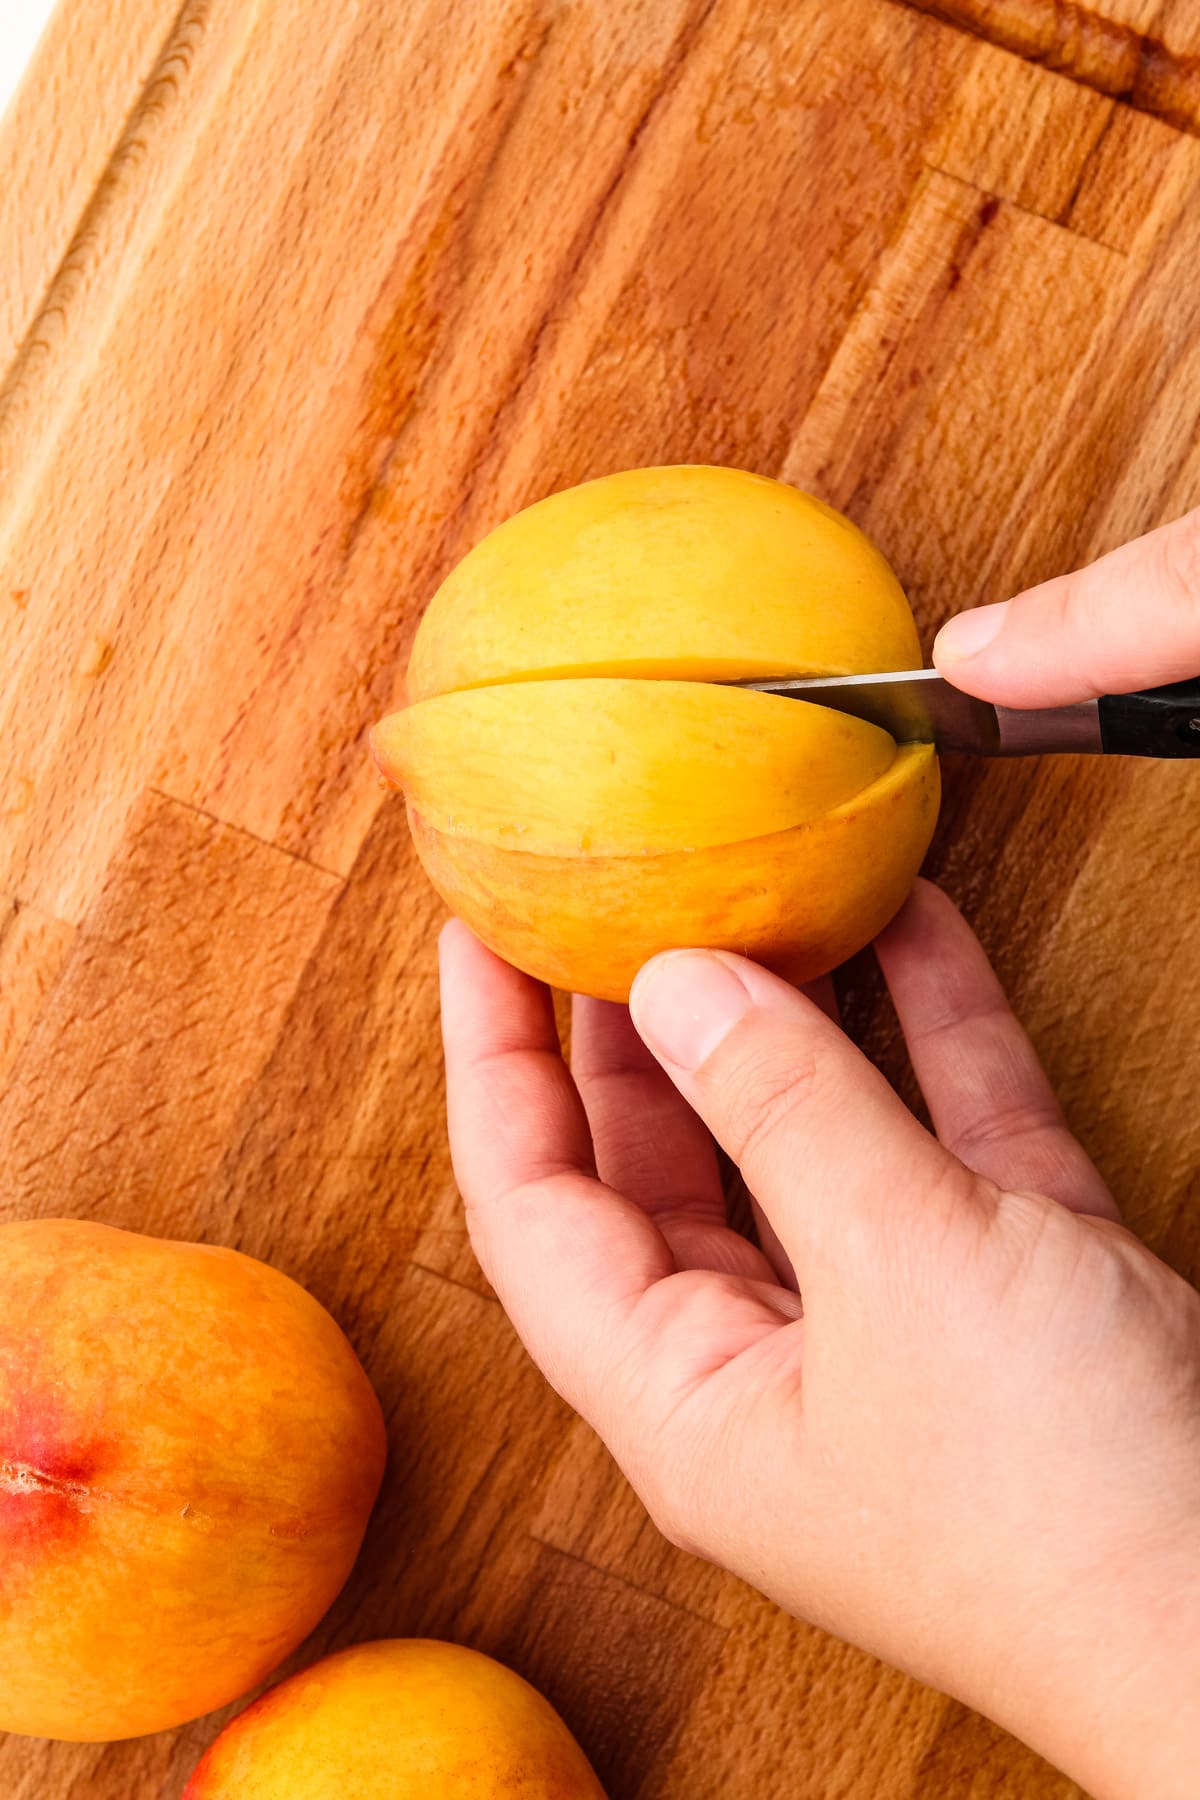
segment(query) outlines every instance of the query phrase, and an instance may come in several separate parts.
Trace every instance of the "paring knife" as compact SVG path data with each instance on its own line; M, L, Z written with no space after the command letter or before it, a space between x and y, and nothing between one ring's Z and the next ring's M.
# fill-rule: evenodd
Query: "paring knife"
M796 679L785 678L739 682L734 685L812 702L862 718L887 730L899 742L933 742L939 750L994 756L1075 753L1200 759L1200 679L1049 709L1013 709L996 706L959 691L933 670Z

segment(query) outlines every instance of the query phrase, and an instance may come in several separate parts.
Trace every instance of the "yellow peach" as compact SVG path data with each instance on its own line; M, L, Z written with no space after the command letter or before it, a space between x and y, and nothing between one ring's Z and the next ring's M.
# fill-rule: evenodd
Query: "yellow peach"
M381 1478L386 1444L379 1404L349 1343L320 1303L279 1271L233 1250L157 1239L78 1220L58 1219L0 1225L0 1729L65 1739L104 1740L158 1731L221 1706L260 1682L300 1643L335 1597L353 1564Z
M376 726L371 745L384 776L404 789L421 863L444 898L497 953L543 980L603 997L624 999L640 964L658 949L696 945L745 951L801 982L827 971L875 936L899 907L916 874L936 821L939 773L931 747L897 744L877 727L819 706L726 684L776 675L855 673L919 665L919 644L904 593L878 551L846 518L787 485L732 469L686 466L628 471L553 496L506 522L472 550L434 596L416 636L409 669L409 706Z
M185 1791L184 1800L375 1800L574 1800L604 1800L603 1791L579 1747L549 1703L515 1673L484 1655L452 1644L427 1640L391 1640L364 1644L325 1659L274 1688L226 1728L202 1760Z
M894 574L877 549L849 520L812 496L758 474L721 467L682 465L619 472L555 494L501 524L469 552L442 584L419 626L408 669L408 700L504 681L596 674L715 682L793 674L836 674L915 666L921 653L908 603Z
M697 945L726 949L751 957L797 984L838 965L880 932L903 903L936 819L938 796L937 764L928 746L903 746L887 774L844 805L807 824L748 841L640 857L540 857L467 838L447 838L409 809L410 826L422 866L449 906L496 953L556 986L614 1000L625 999L638 968L660 950Z
M378 726L374 746L422 819L445 834L537 854L597 858L700 849L773 833L809 822L858 794L893 764L897 747L882 729L832 710L735 687L683 682L592 678L526 683L465 691L417 703Z

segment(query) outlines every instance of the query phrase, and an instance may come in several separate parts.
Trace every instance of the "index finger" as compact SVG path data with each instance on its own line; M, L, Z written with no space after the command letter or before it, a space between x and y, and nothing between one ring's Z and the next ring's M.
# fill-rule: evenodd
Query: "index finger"
M945 624L934 645L933 658L941 673L962 690L1008 707L1049 707L1168 683L1200 674L1200 513L1199 509L1119 548L1080 571L1056 577L1007 601L961 613Z
M577 1091L561 1057L548 990L491 954L461 923L452 920L441 933L440 956L448 1116L454 1166L476 1254L519 1334L554 1386L582 1411L591 1412L591 1393L616 1350L620 1332L647 1288L675 1269L671 1253L660 1232L637 1205L606 1187L595 1175L587 1120Z

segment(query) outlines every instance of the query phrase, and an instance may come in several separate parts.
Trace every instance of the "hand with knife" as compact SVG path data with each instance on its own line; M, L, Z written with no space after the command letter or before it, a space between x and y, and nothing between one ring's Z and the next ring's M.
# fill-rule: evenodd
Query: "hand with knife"
M550 1380L599 1432L670 1539L737 1572L781 1603L991 1715L1104 1800L1194 1800L1200 1766L1200 1296L1126 1232L1102 1178L1070 1134L1027 1040L966 924L938 891L922 883L877 948L938 1136L928 1135L821 1008L756 966L724 953L677 950L647 965L626 1009L577 1000L568 1073L546 991L490 954L457 922L442 937L443 1009L451 1141L475 1249L517 1329ZM968 692L1001 706L1053 708L1186 678L1200 668L1200 512L1072 576L949 623L934 648L938 668ZM741 1168L768 1226L758 1249L728 1226L710 1132Z
M933 655L939 672L963 691L1008 709L1055 708L1099 702L1102 715L1108 695L1135 704L1143 692L1169 685L1180 704L1172 721L1185 754L1200 753L1200 509L1118 549L1081 571L1049 581L1007 602L979 607L951 619L936 639ZM1125 718L1141 708L1126 703Z
M1090 753L1200 759L1200 577L1200 513L1194 513L1110 554L1082 571L1048 582L1009 601L976 608L950 619L934 644L935 669L825 678L754 680L743 685L835 707L883 726L899 741L933 741L940 751L1007 756L1058 753Z

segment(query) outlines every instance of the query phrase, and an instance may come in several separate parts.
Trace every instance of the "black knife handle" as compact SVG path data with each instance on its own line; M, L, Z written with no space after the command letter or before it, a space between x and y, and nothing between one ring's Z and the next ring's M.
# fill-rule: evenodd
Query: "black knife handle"
M1200 678L1133 693L1101 697L1097 703L1103 753L1108 754L1145 756L1159 758L1200 758Z

